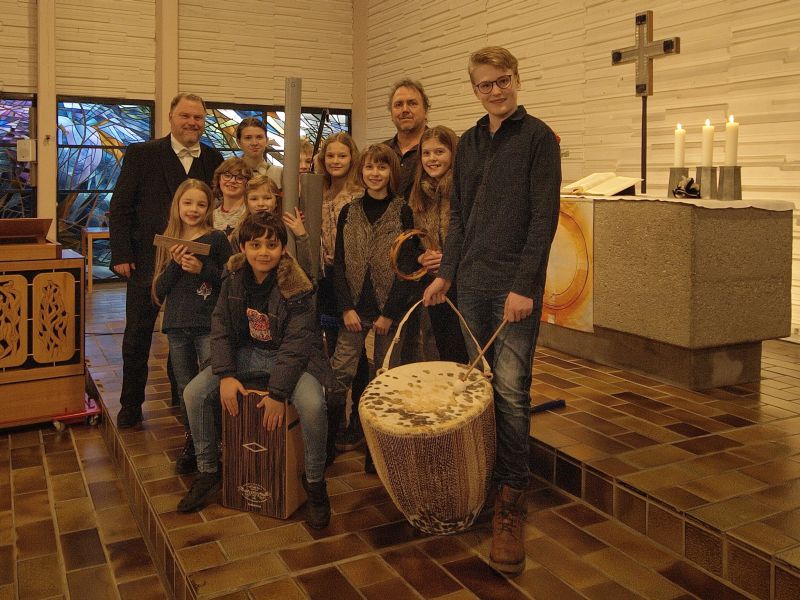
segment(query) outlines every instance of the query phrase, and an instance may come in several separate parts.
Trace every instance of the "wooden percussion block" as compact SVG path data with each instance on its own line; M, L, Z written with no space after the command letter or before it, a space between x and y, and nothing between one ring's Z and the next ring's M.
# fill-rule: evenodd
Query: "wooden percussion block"
M186 247L189 252L200 255L207 256L210 254L210 244L197 242L189 240L185 240L178 238L173 238L158 234L154 236L153 246L162 247L167 250L174 245L182 245Z
M222 505L233 509L254 512L265 516L287 519L306 501L306 495L301 482L303 467L303 443L299 416L293 405L287 404L284 424L273 432L267 432L262 423L263 409L256 407L266 393L258 390L249 390L245 396L239 395L240 410L238 417L231 417L226 411L222 410L223 480Z

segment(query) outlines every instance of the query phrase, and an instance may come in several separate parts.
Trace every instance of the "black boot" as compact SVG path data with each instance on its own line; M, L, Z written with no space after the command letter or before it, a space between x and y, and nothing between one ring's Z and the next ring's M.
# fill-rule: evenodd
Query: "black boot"
M194 512L199 511L215 499L221 488L222 484L222 477L220 472L208 473L200 471L194 479L190 488L186 494L177 505L177 512L181 513Z
M369 474L375 474L377 473L372 457L371 452L367 446L365 449L365 458L364 471Z
M125 429L134 427L142 422L143 417L141 405L124 404L117 416L117 425L118 429Z
M336 438L345 410L345 404L338 398L329 398L327 409L328 411L328 425L326 447L326 467L331 465L334 461L336 456Z
M362 446L364 442L364 436L359 414L358 409L361 395L365 390L370 380L370 365L366 353L364 349L360 358L356 373L352 382L351 389L351 398L352 402L350 419L346 429L337 435L336 442L336 449L340 452L344 452L356 449Z
M185 433L185 443L181 452L176 459L176 472L181 475L185 475L193 473L197 471L197 464L193 440L190 432Z
M329 524L331 512L329 499L325 480L312 483L308 482L304 472L302 478L302 484L307 494L308 498L306 509L306 521L310 528L319 529L325 528Z
M171 360L171 357L168 353L167 360L167 373L170 384L171 400L171 405L176 407L181 405L180 395L178 391L178 386Z
M336 439L336 450L340 452L345 452L359 448L364 442L364 436L360 420L357 406L354 405L351 414L350 420L345 431L338 435Z

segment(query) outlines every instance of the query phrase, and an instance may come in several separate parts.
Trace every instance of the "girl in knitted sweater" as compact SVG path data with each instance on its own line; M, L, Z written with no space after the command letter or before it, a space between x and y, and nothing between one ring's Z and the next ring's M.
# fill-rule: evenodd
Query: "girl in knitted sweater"
M315 158L315 172L324 176L321 230L321 255L322 275L319 280L317 297L321 326L324 334L328 355L332 355L336 347L339 330L342 324L334 279L334 257L337 238L337 224L341 210L353 200L363 194L363 187L359 182L358 171L359 151L352 137L347 132L338 132L324 139ZM347 451L358 447L364 442L359 420L351 418L347 431L339 431L345 412L345 404L336 403L329 406L328 422L329 426L328 455L328 465L334 460L336 451ZM356 405L369 379L369 364L365 352L362 353L352 385L352 397ZM358 416L354 410L351 415Z
M374 328L374 363L376 368L381 365L399 320L409 305L412 290L409 283L396 277L390 262L390 249L397 236L414 225L411 211L403 198L394 193L399 179L399 161L395 153L386 145L378 144L369 147L360 157L358 170L360 183L366 188L363 195L342 208L338 220L334 264L336 295L343 323L340 329L334 354L331 360L335 383L331 396L332 405L344 405L347 392L352 383L368 332ZM413 244L406 244L401 252L401 260L406 264L416 256ZM375 472L368 454L364 470ZM357 415L357 401L353 400L353 415Z

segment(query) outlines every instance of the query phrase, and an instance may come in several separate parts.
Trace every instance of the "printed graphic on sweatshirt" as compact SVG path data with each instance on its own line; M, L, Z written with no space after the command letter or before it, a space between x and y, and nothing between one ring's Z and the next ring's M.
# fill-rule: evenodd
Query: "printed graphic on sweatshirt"
M270 328L269 316L251 308L247 308L246 313L251 337L257 341L266 342L272 340Z
M195 291L200 297L201 295L205 301L212 293L212 286L207 282L203 282L200 287Z

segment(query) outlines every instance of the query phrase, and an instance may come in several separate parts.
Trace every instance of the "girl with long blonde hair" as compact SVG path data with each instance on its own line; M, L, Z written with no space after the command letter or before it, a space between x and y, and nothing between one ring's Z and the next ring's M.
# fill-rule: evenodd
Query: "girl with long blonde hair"
M364 188L359 182L358 164L360 156L354 140L347 132L338 132L324 139L315 158L315 172L324 175L321 236L321 264L323 268L318 289L318 311L328 354L332 355L336 346L339 329L342 324L334 283L334 259L337 235L337 223L342 209L354 199L362 196ZM358 432L337 438L338 429L343 417L344 407L329 405L328 465L334 460L336 450L345 451L356 448L363 443L363 433ZM352 397L356 403L369 380L369 366L366 353L362 353L352 389Z
M158 247L151 293L156 304L165 305L162 328L168 339L171 360L179 398L186 438L184 449L175 461L178 474L188 474L197 470L194 448L183 396L185 387L193 377L209 363L211 316L219 294L222 270L232 252L225 233L213 228L213 193L205 182L195 179L186 179L177 189L170 208L169 220L163 236L210 245L209 255L205 256L191 252L185 244L179 243L168 248Z
M358 182L357 165L359 158L358 149L352 137L347 132L339 132L324 139L315 160L316 172L324 176L322 215L322 256L325 266L333 266L337 220L343 206L363 193L363 189Z

